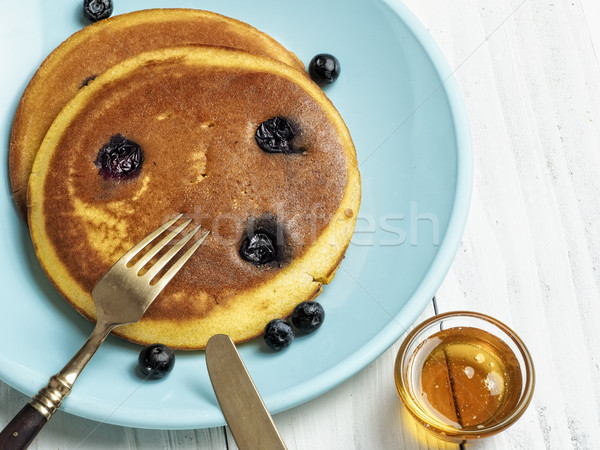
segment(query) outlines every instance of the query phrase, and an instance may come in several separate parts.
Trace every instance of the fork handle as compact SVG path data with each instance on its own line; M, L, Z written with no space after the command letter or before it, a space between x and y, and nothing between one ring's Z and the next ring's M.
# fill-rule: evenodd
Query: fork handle
M20 410L12 420L0 433L0 450L17 450L26 449L59 407L65 397L69 394L74 383L81 372L115 325L98 322L89 338L81 348L62 370L50 378L48 385L40 390L36 396Z
M0 448L7 450L13 450L26 449L31 443L46 423L48 419L28 402L7 425L0 433Z

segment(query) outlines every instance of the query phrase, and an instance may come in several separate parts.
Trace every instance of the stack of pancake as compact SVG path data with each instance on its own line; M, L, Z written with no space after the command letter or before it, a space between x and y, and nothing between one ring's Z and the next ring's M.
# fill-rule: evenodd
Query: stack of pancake
M96 282L125 251L157 226L181 212L212 234L159 296L139 323L116 328L115 334L141 344L160 342L178 349L202 349L212 334L225 333L238 343L259 335L269 320L289 315L297 303L317 297L323 284L331 280L344 255L353 232L360 201L360 183L354 146L342 118L320 88L310 80L298 58L269 36L240 21L204 11L176 9L138 11L95 23L74 34L47 57L25 90L13 124L10 153L11 184L17 206L28 222L36 253L47 275L68 302L90 320L96 319L91 291ZM293 151L264 151L256 136L260 127L283 122L292 131ZM243 255L250 241L260 232L273 240L274 256L267 261L257 261ZM111 148L125 142L126 149L136 148L134 168L129 166L132 160L108 162L123 172L111 175L103 165Z

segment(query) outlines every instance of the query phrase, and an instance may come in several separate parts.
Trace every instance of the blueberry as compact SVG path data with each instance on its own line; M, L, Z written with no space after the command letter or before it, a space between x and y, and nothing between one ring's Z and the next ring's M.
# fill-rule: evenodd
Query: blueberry
M273 238L266 232L261 230L257 230L256 233L245 238L240 247L239 254L243 259L256 265L260 265L275 261L277 254Z
M175 354L170 348L165 345L156 343L146 347L140 352L138 360L138 367L143 376L152 379L159 379L164 377L172 371L175 363Z
M311 78L314 81L318 84L331 84L340 76L340 64L336 57L330 54L322 53L313 57L309 64L308 71Z
M92 21L96 21L110 17L113 11L113 4L112 0L84 0L83 9L83 13L86 18Z
M295 148L291 142L295 136L295 132L289 120L284 117L278 116L266 120L259 125L255 133L255 139L260 148L264 151L270 153L283 153L285 154L301 152L303 150Z
M99 173L106 179L117 178L117 179L130 178L136 176L141 168L143 161L143 155L141 147L135 142L126 138L119 134L111 137L110 141L101 148L97 156L95 163L99 169Z
M267 324L264 331L264 339L267 345L274 351L280 351L288 347L292 342L294 338L294 332L292 326L286 321L282 319L274 319Z
M297 305L291 315L291 322L300 331L307 334L316 331L322 324L324 320L325 314L323 307L318 302L312 301L306 301Z

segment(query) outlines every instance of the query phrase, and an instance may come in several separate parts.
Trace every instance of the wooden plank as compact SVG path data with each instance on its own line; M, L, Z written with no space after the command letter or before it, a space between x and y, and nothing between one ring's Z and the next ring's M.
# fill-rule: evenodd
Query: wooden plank
M597 364L600 348L596 329L600 314L598 265L600 253L598 246L598 191L599 149L598 123L600 100L597 61L586 24L585 10L571 2L538 3L527 2L498 27L499 20L511 12L511 4L481 2L480 19L472 28L482 27L485 45L468 56L454 58L463 61L455 73L465 92L473 128L476 174L472 211L463 243L452 269L438 295L441 311L462 308L488 313L510 324L525 340L533 354L538 374L536 393L532 406L521 420L509 430L479 444L483 448L593 448L598 436L599 377ZM457 35L472 33L458 29L452 31Z

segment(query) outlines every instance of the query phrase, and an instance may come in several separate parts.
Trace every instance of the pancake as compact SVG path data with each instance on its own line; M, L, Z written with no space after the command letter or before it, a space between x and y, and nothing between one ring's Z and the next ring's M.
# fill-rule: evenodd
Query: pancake
M44 136L55 117L65 105L77 92L81 86L108 68L140 52L166 47L198 44L205 45L224 46L274 58L303 71L305 67L297 57L268 35L243 22L210 12L190 9L151 9L117 16L89 25L71 36L49 55L32 78L23 95L16 113L11 133L9 162L11 186L16 204L24 219L27 213L26 202L26 188L33 161Z
M94 305L90 293L96 282L126 250L161 223L181 212L212 233L156 300L138 323L117 328L114 333L138 344L160 342L178 349L203 349L210 335L225 333L238 343L260 335L269 320L288 316L298 302L314 298L333 277L351 239L360 202L360 182L354 145L343 119L321 89L299 71L273 59L238 51L211 47L183 47L142 53L102 73L93 83L81 89L56 118L41 145L29 181L28 195L30 232L38 259L48 276L65 298L88 319L95 320ZM124 138L139 144L143 152L138 159L144 161L136 175L125 179L105 177L97 162L107 144ZM260 149L255 134L260 125L273 118L282 118L294 128L293 151L273 154ZM266 264L254 264L240 257L240 250L249 235L262 230L274 237L278 258Z

